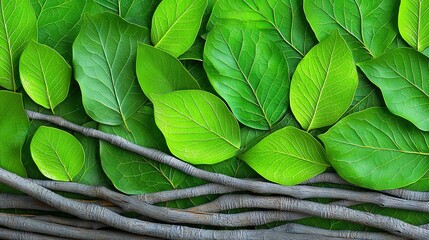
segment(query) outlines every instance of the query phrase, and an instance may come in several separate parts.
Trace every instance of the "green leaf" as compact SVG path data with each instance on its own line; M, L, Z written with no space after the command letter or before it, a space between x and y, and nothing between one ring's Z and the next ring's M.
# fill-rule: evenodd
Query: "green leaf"
M152 16L156 8L161 1L162 0L95 0L95 2L101 9L101 11L105 11L113 13L123 18L129 22L137 24L145 27L150 28L151 24Z
M224 161L216 164L210 165L198 165L197 167L204 170L229 176L237 178L256 178L260 177L257 173L244 162L236 157Z
M0 77L0 87L10 90L16 91L19 86L18 73L18 67L19 57L29 41L36 38L37 34L36 18L29 0L2 0L0 3Z
M346 43L335 30L332 35L314 47L304 58L297 67L291 82L290 103L293 114L304 129L310 130L327 126L334 124L343 114L349 107L353 99L354 94L358 84L358 78L356 69L352 54Z
M199 37L197 37L195 41L191 47L184 53L177 58L180 60L188 60L203 61L203 56L205 41L203 38Z
M425 131L429 131L429 84L426 79L429 74L429 62L426 57L413 49L400 48L391 51L375 59L358 64L359 66L366 75L376 86L380 88L389 111L410 121L419 128Z
M24 110L21 94L17 94L6 91L0 91L0 162L0 167L24 177L26 176L26 171L21 161L21 150L26 139L29 128L29 122L26 114Z
M403 188L407 190L418 191L426 192L429 191L429 173L428 171L425 175L416 182L412 184L405 187Z
M37 166L44 176L57 181L71 181L78 175L84 164L85 160L84 150L79 142L74 136L67 132L51 127L41 126L34 135L30 147L32 156Z
M50 109L54 112L55 107L63 101L64 101L68 94L72 72L71 68L65 60L53 49L47 46L31 41L20 57L19 70L22 84L24 89L31 98L34 101L45 108Z
M140 86L147 97L152 100L152 94L162 94L178 90L195 89L200 89L200 86L192 76L176 58L161 50L146 44L138 44L136 67L137 75Z
M327 162L325 152L321 144L314 138L310 134L298 129L294 127L286 127L271 134L266 137L252 148L239 157L263 177L273 182L285 185L295 185L313 177L325 171L329 165Z
M184 53L191 47L197 36L205 9L207 5L207 0L163 0L158 6L154 13L152 21L151 37L153 45L171 54L172 56L177 57Z
M385 109L381 108L371 108L360 112L349 115L340 121L326 133L318 137L323 141L327 152L328 159L339 175L346 180L358 186L378 190L399 188L413 183L420 179L429 169L429 149L427 143L429 140L429 133L423 132L418 129L407 121L392 114Z
M105 172L116 188L121 191L128 194L139 194L169 190L180 188L186 178L185 174L175 169L155 161L130 152L125 151L106 142L100 140L100 154L102 166ZM135 113L129 120L129 130L126 129L124 125L116 126L99 125L102 131L120 136L138 145L163 151L167 148L162 134L157 128L155 123L152 109L146 106L144 106Z
M399 31L401 35L407 43L417 50L422 52L429 47L429 2L424 0L401 0L399 11L398 22Z
M137 41L148 42L148 29L128 23L119 17L109 13L106 13L95 16L89 16L85 19L85 23L80 32L73 45L73 53L74 73L82 92L83 104L88 115L96 121L104 124L113 125L126 124L126 120L134 113L145 103L146 99L138 84L135 69L136 63Z
M187 70L194 78L198 83L202 90L210 92L215 93L215 91L210 83L206 72L203 66L203 63L199 61L195 61L187 60L182 62L183 65Z
M325 39L331 34L334 29L338 30L349 46L353 53L356 63L365 60L382 55L394 41L397 35L396 17L398 9L399 1L394 1L376 0L372 1L360 0L304 0L304 10L306 17L317 37L320 42Z
M72 57L72 44L78 34L81 24L81 20L83 16L83 12L87 4L87 0L31 0L32 5L37 17L38 38L38 42L49 46L54 49L64 57L68 61L71 63Z
M239 126L236 120L223 102L218 98L210 93L199 90L183 90L161 95L155 95L153 99L156 123L166 139L168 147L173 154L183 160L193 164L212 164L223 161L236 155L240 148L240 137Z
M102 185L104 186L108 186L109 180L104 173L101 165L101 161L99 155L99 142L96 138L87 137L81 134L75 134L75 136L79 141L84 149L85 155L85 161L84 165L78 175L72 179L75 182L82 183L82 184L98 186ZM97 129L98 124L92 121L82 125L85 127L94 128L92 129Z
M265 130L270 129L285 113L288 107L289 80L286 60L277 45L261 30L241 24L218 25L218 23L208 35L204 53L204 66L210 81L217 93L225 99L232 111L239 121L245 125L256 129Z
M274 38L283 51L287 59L289 74L292 74L300 60L317 42L312 31L305 18L303 10L303 0L219 0L215 5L208 24L209 31L216 24L220 22L228 24L233 20L238 20L249 23L254 27L261 29L267 29L277 36Z

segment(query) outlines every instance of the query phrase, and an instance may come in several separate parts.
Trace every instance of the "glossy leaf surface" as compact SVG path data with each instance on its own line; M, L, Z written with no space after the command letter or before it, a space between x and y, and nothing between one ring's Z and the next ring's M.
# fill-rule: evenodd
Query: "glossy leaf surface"
M394 1L376 0L372 1L360 0L304 0L304 10L306 17L317 37L320 42L325 39L331 34L333 30L338 30L349 46L353 53L356 63L365 60L376 57L384 53L395 40L397 34L396 17L398 9L399 1Z
M53 111L57 105L64 101L68 94L72 74L72 70L70 66L55 50L47 46L32 41L23 52L20 61L20 72L21 82L25 91L31 98L35 102L44 107Z
M319 136L323 142L327 151L327 155L330 162L340 176L346 180L358 186L378 190L399 188L413 183L420 179L429 169L429 148L427 144L429 140L429 133L423 132L418 129L407 121L392 114L383 108L371 108L366 110L356 113L350 115L341 120L326 133Z
M359 66L370 80L378 87L380 88L387 107L392 113L402 117L410 121L419 128L425 131L429 131L429 83L426 78L429 74L429 61L425 56L412 49L398 48L375 59L358 64Z
M423 0L401 0L399 11L398 22L399 31L401 35L407 43L417 50L422 52L429 47L429 1Z
M233 20L237 20L249 23L253 27L261 29L265 29L271 32L276 36L273 38L283 51L288 63L289 74L292 74L298 63L302 58L317 42L311 29L305 18L303 10L303 0L219 0L215 5L210 19L208 25L210 31L216 23L222 22L227 24Z
M178 90L195 89L200 89L199 85L193 77L185 68L181 63L181 62L169 54L161 50L146 44L139 44L138 46L136 68L138 80L141 87L146 96L150 99L152 94L162 94Z
M205 9L207 5L207 0L163 0L158 6L152 18L151 38L154 46L163 50L169 53L174 57L178 57L191 47L197 36Z
M72 49L71 51L72 44L79 32L81 25L84 10L87 4L87 0L30 0L35 11L37 19L38 43L47 45L59 52L67 61L71 63L72 57Z
M18 68L19 57L26 46L31 39L35 39L37 35L36 17L29 0L2 0L0 3L0 60L0 87L10 90L16 91L20 84L18 78L19 73Z
M331 36L314 47L304 58L300 63L297 68L292 79L290 97L292 112L298 121L304 129L310 130L327 126L335 123L349 107L353 99L354 94L358 84L358 78L356 69L352 54L347 45L338 32L334 32Z
M59 181L71 181L78 175L84 164L85 160L85 155L82 146L76 138L69 133L59 129L50 127L40 126L32 138L30 147L32 156L34 161L43 175L51 179Z
M216 25L208 36L204 52L204 67L208 75L210 82L218 94L225 99L234 114L240 122L247 126L257 129L266 130L271 128L284 114L288 108L289 80L287 69L287 63L281 51L276 45L263 31L241 24L234 25Z
M241 142L240 137L239 125L234 117L223 102L218 98L210 93L198 90L183 90L161 95L156 95L153 99L156 123L166 139L168 147L174 155L183 160L193 164L212 164L223 161L236 155L240 147Z
M88 115L96 121L104 124L115 125L126 124L126 120L144 104L146 99L138 84L135 69L135 61L137 50L137 42L148 42L148 29L131 24L123 20L119 17L109 13L106 13L95 16L88 16L73 46L73 59L75 76L80 86L82 93L84 107Z
M2 90L0 93L0 161L0 167L17 174L21 176L26 176L26 171L21 161L21 150L24 144L29 128L29 122L23 106L22 95Z
M295 185L313 177L325 171L329 164L327 161L324 149L320 143L308 133L293 127L286 127L267 136L252 148L239 157L263 177L273 182L285 185Z

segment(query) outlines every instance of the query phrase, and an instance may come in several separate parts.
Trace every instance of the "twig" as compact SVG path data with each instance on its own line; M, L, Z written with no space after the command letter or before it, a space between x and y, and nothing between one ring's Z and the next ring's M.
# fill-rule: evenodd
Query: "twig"
M55 237L51 236L34 233L32 233L24 231L18 231L10 229L0 227L0 239L11 240L64 240L64 238Z
M224 195L220 196L217 205L224 205L219 208L222 209L230 209L253 208L273 209L287 211L298 212L327 219L335 219L349 221L377 228L405 237L416 239L420 238L425 239L429 236L429 231L404 222L394 218L363 212L332 204L328 205L302 200L300 200L284 197L258 196L243 194L234 194L232 195ZM419 237L413 234L421 235Z
M378 191L392 196L408 200L421 201L429 201L429 192L422 192L414 191L403 189L395 189L391 190L386 190ZM351 185L353 184L349 183L340 177L338 174L334 173L323 173L318 175L313 178L301 183L301 185L319 183L331 183L345 185Z
M322 188L307 186L282 186L277 184L265 182L241 179L236 178L217 173L209 172L195 167L161 151L140 146L115 135L105 133L95 129L83 127L65 120L60 117L48 115L26 110L28 116L32 119L46 121L57 125L80 133L84 135L100 139L108 142L118 147L165 164L182 171L187 174L210 182L263 194L277 194L295 197L299 199L312 198L329 198L371 203L386 207L396 208L426 212L429 212L429 204L413 201L405 200L384 195L384 194L373 192L362 192L339 189Z
M212 195L229 193L242 191L242 190L222 185L211 183L198 186L189 188L166 191L152 193L137 195L132 196L140 200L151 204L155 203L172 201L180 199L190 198L195 197L207 195Z
M56 236L76 239L101 240L121 240L125 239L138 240L142 238L139 236L127 233L120 233L112 231L86 229L62 225L54 223L50 223L21 216L9 214L0 213L0 225L6 227L17 230L26 231Z
M281 234L277 232L268 230L221 230L223 231L200 229L176 225L160 224L125 217L98 205L78 202L59 195L40 186L33 182L0 168L0 182L25 193L41 201L62 211L86 220L101 222L118 229L128 232L142 235L146 235L170 239L282 239L286 238L301 239L311 239L312 235Z
M38 215L34 216L28 216L33 219L46 222L53 223L80 228L93 229L95 230L104 228L108 227L108 226L102 223L90 221L86 221L81 219L68 218L53 216L41 215Z
M364 239L385 240L404 240L405 238L385 233L371 232L356 231L342 230L330 230L322 229L314 227L291 223L289 223L273 228L272 230L285 232L290 233L298 233L296 234L304 233L324 236L329 237L343 238L350 239Z

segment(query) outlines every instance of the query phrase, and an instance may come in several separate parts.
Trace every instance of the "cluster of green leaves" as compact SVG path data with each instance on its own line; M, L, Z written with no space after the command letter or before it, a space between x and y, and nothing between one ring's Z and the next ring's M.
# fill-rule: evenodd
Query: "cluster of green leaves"
M207 170L239 177L260 176L274 182L286 185L298 184L332 167L342 177L355 185L377 190L408 187L414 190L428 190L429 152L429 84L425 78L429 75L429 15L427 2L414 0L391 1L335 0L148 0L141 1L54 0L2 0L0 4L0 87L4 89L0 93L0 166L23 176L50 178L56 180L108 185L112 183L119 190L130 194L151 192L193 186L202 182L170 167L122 150L108 143L96 141L27 119L24 108L60 116L77 123L120 136L139 145L170 152L178 158Z

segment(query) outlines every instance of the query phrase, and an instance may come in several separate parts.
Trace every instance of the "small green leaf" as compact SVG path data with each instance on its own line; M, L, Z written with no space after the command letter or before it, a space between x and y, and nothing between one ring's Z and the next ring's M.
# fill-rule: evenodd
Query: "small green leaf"
M349 107L353 99L354 94L358 84L358 76L352 54L346 43L336 30L332 35L314 47L304 58L300 63L297 68L292 79L290 97L292 112L298 121L304 129L310 130L327 126L334 124L344 113Z
M123 123L145 103L146 99L138 84L135 69L136 64L135 60L137 51L137 42L148 42L148 29L129 23L117 16L109 13L105 13L94 16L87 16L80 32L73 45L73 53L74 73L82 92L83 104L88 115L97 122L110 125L119 125Z
M360 112L349 115L341 120L326 133L318 136L323 142L327 151L328 159L339 175L346 180L358 186L377 190L392 189L403 187L418 181L429 169L429 147L426 142L429 142L429 133L423 132L407 121L392 114L385 109L381 108L371 108Z
M199 85L189 72L185 69L181 62L169 54L159 49L153 47L149 45L140 43L138 46L137 55L136 68L138 80L141 87L146 96L150 99L152 94L162 94L178 90L195 89L200 89Z
M21 94L14 93L2 90L4 91L0 91L0 167L17 174L21 176L26 176L26 171L21 161L21 151L27 136L29 129L29 121L24 110Z
M429 1L423 0L401 0L399 11L398 22L399 31L404 40L414 48L419 51L422 52L429 47Z
M72 57L72 44L79 32L81 25L81 21L84 10L87 4L87 0L30 0L35 11L37 19L38 37L38 42L49 46L54 49L64 57L68 61L71 63Z
M35 163L44 176L57 181L72 181L77 176L84 165L85 157L83 148L79 141L72 135L65 131L50 127L42 126L41 125L34 135L30 145L31 154Z
M218 94L225 99L232 111L239 121L245 125L256 129L265 130L270 129L285 113L289 104L288 98L289 90L289 80L286 61L281 51L265 32L255 28L251 28L241 23L236 24L222 25L216 25L207 37L204 53L204 67L211 83Z
M358 65L366 75L376 86L380 88L389 111L410 121L419 128L425 131L429 131L429 83L426 78L429 74L429 61L424 55L412 49L399 48L391 51L375 59L369 61L363 62Z
M293 127L286 127L271 134L266 137L252 148L239 157L263 177L273 182L285 185L295 185L313 177L325 171L329 165L326 159L325 151L320 143L308 133Z
M47 46L32 41L23 52L20 61L19 67L21 82L26 92L33 101L46 108L50 109L54 112L55 107L63 101L67 97L70 85L71 77L72 73L71 68L65 60L53 49Z
M333 30L338 30L349 46L353 53L356 62L370 59L372 57L376 57L384 53L395 40L397 34L396 16L398 9L399 1L371 0L373 1L361 0L304 0L304 10L306 17L319 41L323 41L331 34Z
M173 154L183 160L193 164L212 164L223 161L236 155L240 148L240 136L239 125L234 117L223 102L213 94L199 90L183 90L161 95L155 95L153 99L156 123L166 139L168 147Z
M207 0L163 0L158 6L154 13L152 21L151 37L153 45L171 54L172 56L177 57L184 53L192 46L197 36L205 9L207 5Z
M0 3L0 77L0 87L10 90L16 91L19 87L18 68L19 57L24 49L31 39L36 39L37 35L36 17L29 0L2 0Z
M248 23L255 28L267 30L274 34L270 36L282 50L287 60L289 74L293 73L298 63L303 57L317 42L317 41L308 23L305 18L303 8L303 0L219 0L215 5L208 24L208 29L211 30L216 24L221 23L229 24L233 20L237 20Z

